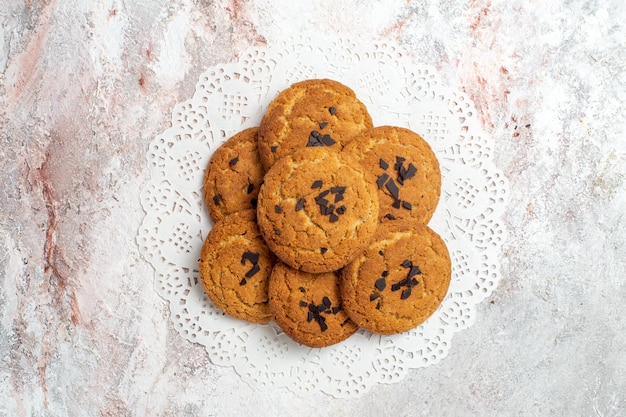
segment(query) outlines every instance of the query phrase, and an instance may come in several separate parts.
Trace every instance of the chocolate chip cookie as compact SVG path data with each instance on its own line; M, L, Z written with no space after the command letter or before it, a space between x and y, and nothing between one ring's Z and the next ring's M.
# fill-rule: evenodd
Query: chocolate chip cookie
M205 291L215 306L233 317L256 323L268 323L272 317L268 304L268 284L270 274L275 262L275 257L268 248L258 229L255 210L249 209L230 214L215 224L204 243L199 264L201 281Z
M447 247L439 235L425 225L410 219L392 221L385 221L379 226L373 241L368 249L342 270L341 293L344 308L351 319L360 326L375 333L388 334L404 332L419 325L435 312L445 296L449 286L451 277L451 263Z
M406 128L391 126L382 126L371 129L357 137L345 147L343 152L356 159L373 175L379 198L381 218L394 219L412 218L427 224L436 209L441 194L441 175L438 161L430 146L420 135Z
M336 272L314 274L296 270L278 261L275 266L270 277L269 288L269 305L275 321L287 335L297 342L315 348L326 347L344 340L357 331L358 327L346 314L342 309L339 285L339 278Z
M216 150L211 158L204 175L204 196L211 219L215 222L220 221L229 214L246 209L256 208L257 195L265 172L261 164L258 149L258 126L244 130L231 137Z
M284 262L294 268L316 273L338 270L348 263L369 244L378 224L378 198L375 183L368 172L357 162L326 147L312 147L302 149L277 161L266 174L259 193L257 211L260 230L271 250Z
M313 79L296 83L284 90L270 103L261 123L259 133L259 151L264 168L268 169L280 158L304 147L331 147L340 149L356 135L372 127L372 120L365 106L350 88L336 81L325 79Z

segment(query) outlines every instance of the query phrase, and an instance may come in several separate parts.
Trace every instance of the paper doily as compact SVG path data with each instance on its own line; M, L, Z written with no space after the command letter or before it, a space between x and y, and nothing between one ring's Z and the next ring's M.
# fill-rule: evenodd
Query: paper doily
M466 96L443 85L433 68L413 61L399 47L386 43L371 44L364 48L343 39L332 41L301 37L282 43L273 48L255 47L243 53L238 62L214 66L201 75L192 98L173 107L172 126L153 140L147 156L152 176L140 197L146 214L137 237L141 252L155 268L155 290L168 301L174 326L183 338L205 346L212 363L232 367L246 382L259 387L282 387L301 394L320 391L336 397L360 395L378 383L394 383L401 380L409 369L434 365L448 354L453 334L472 325L475 320L475 306L491 294L500 279L500 250L506 233L501 219L508 193L508 181L492 162L492 141L480 128L473 105ZM439 159L442 175L442 196L430 226L446 240L453 264L453 276L447 296L438 310L425 323L411 331L393 336L380 336L361 330L344 342L320 350L303 347L290 340L275 324L255 325L225 316L205 296L198 275L199 254L211 225L202 197L203 172L214 150L233 134L245 128L258 125L268 104L279 91L300 80L327 77L348 85L367 106L375 125L403 126L418 132L429 142Z

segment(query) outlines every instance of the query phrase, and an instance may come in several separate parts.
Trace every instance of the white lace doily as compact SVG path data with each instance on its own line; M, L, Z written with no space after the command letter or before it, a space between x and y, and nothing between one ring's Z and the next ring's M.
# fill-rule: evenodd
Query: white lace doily
M213 364L232 367L247 382L256 387L283 387L301 394L320 391L336 397L347 397L362 394L376 384L400 382L409 369L436 364L447 355L454 334L472 325L475 319L475 306L491 294L500 277L500 249L506 233L501 219L508 193L508 181L492 162L492 141L480 128L473 105L466 96L443 85L433 68L413 61L398 47L385 42L362 47L342 38L333 41L302 37L291 39L272 48L256 47L243 53L238 62L212 67L202 74L192 98L173 107L172 127L153 139L147 156L152 175L140 198L146 214L138 234L139 249L155 270L155 289L169 303L173 324L183 338L205 346ZM255 325L225 316L206 299L198 275L198 261L202 245L211 225L202 197L203 173L213 151L231 135L245 128L258 125L268 104L280 90L299 80L327 77L348 85L367 106L375 125L393 125L407 127L419 133L430 143L440 161L442 176L442 196L430 226L446 240L452 259L453 275L448 294L439 309L424 324L409 332L392 336L380 336L361 330L344 342L322 349L306 348L291 341L275 324Z

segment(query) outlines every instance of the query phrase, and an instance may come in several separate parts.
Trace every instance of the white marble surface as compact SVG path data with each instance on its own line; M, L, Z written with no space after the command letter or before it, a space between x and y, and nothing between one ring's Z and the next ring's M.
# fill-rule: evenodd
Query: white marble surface
M626 416L626 65L626 5L620 1L457 1L428 2L340 0L332 2L243 1L157 1L2 0L0 7L0 337L0 416L175 416L306 415L328 411L337 416L365 415ZM505 219L509 234L503 253L503 279L491 298L481 305L477 321L471 328L456 335L448 357L436 366L411 371L401 383L378 386L361 398L338 400L321 394L299 397L285 390L264 391L245 385L232 369L213 366L203 348L183 340L170 324L167 305L152 288L153 270L139 254L135 237L143 215L138 194L147 180L146 152L150 141L168 126L173 105L190 97L200 73L209 66L234 60L248 45L270 45L293 34L313 35L320 31L359 42L388 39L399 43L419 60L435 66L447 83L473 98L485 130L496 139L495 160L510 180L511 196Z

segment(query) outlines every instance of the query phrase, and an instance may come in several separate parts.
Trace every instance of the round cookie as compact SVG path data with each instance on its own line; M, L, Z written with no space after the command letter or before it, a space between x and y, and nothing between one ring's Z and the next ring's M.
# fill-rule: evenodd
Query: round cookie
M277 161L266 174L259 193L257 211L259 227L270 249L285 263L297 269L317 273L339 269L348 263L369 244L378 224L378 199L373 180L359 163L325 147L315 147L302 149Z
M384 221L379 227L372 243L368 249L342 270L341 293L344 309L352 320L360 326L374 333L389 334L400 333L418 326L434 313L446 295L451 277L451 263L447 247L439 235L425 225L412 220Z
M298 343L315 348L325 347L343 341L356 332L358 326L348 318L347 314L342 310L339 286L339 275L335 272L314 274L296 270L279 261L275 266L270 277L269 288L269 306L275 321L286 334Z
M220 221L229 214L239 211L256 207L257 196L265 171L261 164L258 151L257 126L243 130L231 137L214 152L205 171L204 180L204 197L211 219L215 222Z
M418 134L406 128L390 126L381 126L369 130L360 135L345 147L343 152L356 159L374 176L380 203L380 218L396 219L411 218L427 224L436 209L441 194L441 176L439 164L435 155L428 143Z
M268 170L276 160L297 150L309 146L328 146L340 149L356 135L372 127L372 120L365 105L358 100L352 89L338 82L327 79L312 79L296 83L279 93L275 99L270 103L261 123L259 133L259 151L263 165Z
M231 214L213 226L203 245L199 266L202 285L210 300L222 311L234 317L255 323L268 323L272 318L268 304L268 283L270 274L275 262L275 258L268 248L258 229L255 210L249 209Z

